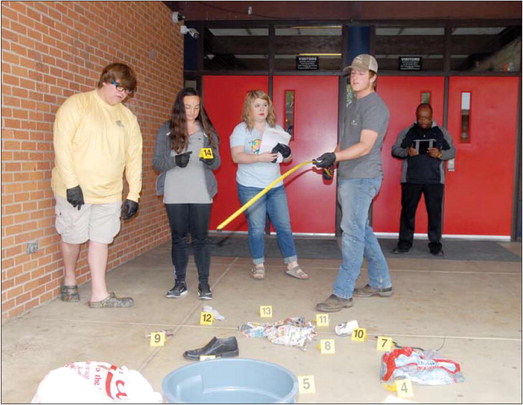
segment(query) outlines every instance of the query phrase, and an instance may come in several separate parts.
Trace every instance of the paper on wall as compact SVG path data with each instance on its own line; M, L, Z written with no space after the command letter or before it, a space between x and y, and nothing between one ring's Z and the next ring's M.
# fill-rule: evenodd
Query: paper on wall
M264 132L262 136L262 140L259 153L271 152L274 147L279 143L288 145L292 136L285 131L274 128L267 127ZM277 163L282 163L283 159L282 155L278 152Z

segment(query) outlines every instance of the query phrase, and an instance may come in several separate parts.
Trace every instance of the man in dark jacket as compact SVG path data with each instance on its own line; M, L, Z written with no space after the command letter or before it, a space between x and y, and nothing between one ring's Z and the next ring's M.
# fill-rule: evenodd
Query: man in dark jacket
M416 123L401 132L392 148L392 156L403 159L401 180L402 194L401 200L402 206L400 221L400 232L397 247L393 249L393 253L404 253L409 251L413 243L415 224L415 213L422 194L424 195L428 216L428 226L429 250L434 255L443 255L441 240L442 232L442 211L445 177L444 161L454 158L456 151L450 135L447 130L437 125L432 119L432 107L426 103L422 103L416 109Z

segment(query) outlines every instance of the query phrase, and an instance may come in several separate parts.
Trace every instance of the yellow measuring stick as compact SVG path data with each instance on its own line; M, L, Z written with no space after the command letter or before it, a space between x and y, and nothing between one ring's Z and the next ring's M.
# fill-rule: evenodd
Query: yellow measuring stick
M265 194L276 184L300 168L307 164L313 163L311 161L306 161L296 166L285 173L276 179L246 203L224 221L217 226L217 230L221 230L232 221L248 208L256 202L259 198Z

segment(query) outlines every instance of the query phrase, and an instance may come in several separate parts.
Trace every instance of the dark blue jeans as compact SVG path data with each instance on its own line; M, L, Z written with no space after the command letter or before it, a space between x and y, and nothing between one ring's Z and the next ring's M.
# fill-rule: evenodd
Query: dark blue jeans
M210 214L212 204L165 204L171 230L172 242L172 260L175 270L175 276L177 281L185 281L185 279L189 256L189 248L187 239L189 234L191 235L192 246L200 283L208 283L210 263L210 254L208 233Z

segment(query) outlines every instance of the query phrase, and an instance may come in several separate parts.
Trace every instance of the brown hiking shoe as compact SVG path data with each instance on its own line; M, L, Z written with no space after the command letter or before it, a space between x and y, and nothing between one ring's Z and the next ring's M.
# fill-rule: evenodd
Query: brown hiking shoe
M371 287L368 283L365 287L361 288L355 288L353 292L353 296L360 297L369 297L373 296L388 297L392 295L393 293L392 287L383 288L379 288Z
M316 304L316 310L323 312L337 312L344 308L348 308L353 306L352 298L347 299L341 298L333 294L332 294L323 302Z

